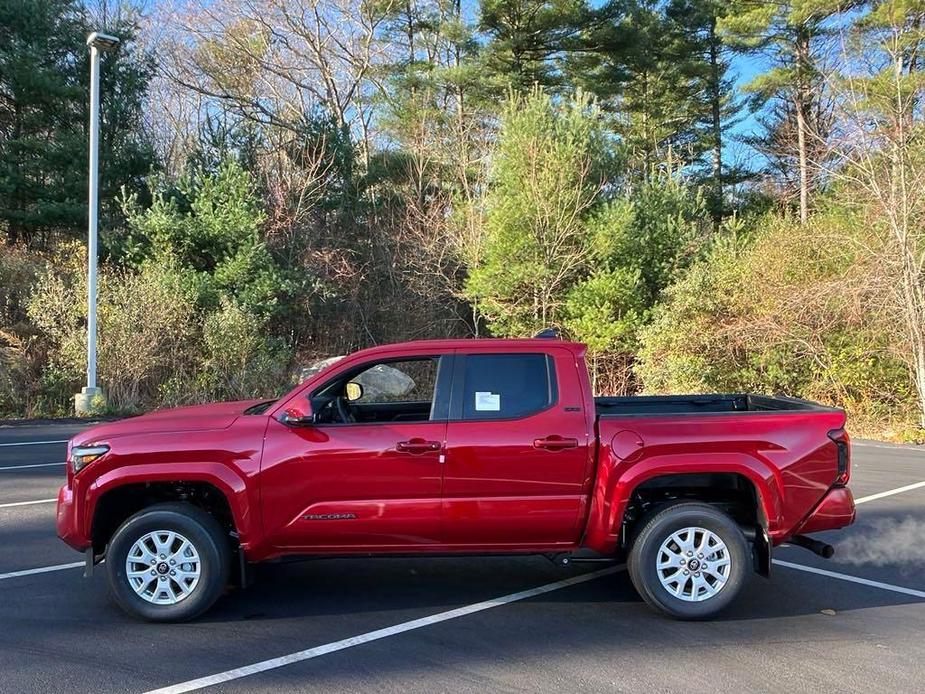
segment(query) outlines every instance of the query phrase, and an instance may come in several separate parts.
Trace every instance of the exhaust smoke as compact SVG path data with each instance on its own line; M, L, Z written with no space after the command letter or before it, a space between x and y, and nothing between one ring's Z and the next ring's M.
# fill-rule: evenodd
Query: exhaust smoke
M893 564L912 565L925 565L925 521L909 517L900 520L892 519L880 519L870 522L867 529L838 543L835 562L857 565L870 565L881 566Z

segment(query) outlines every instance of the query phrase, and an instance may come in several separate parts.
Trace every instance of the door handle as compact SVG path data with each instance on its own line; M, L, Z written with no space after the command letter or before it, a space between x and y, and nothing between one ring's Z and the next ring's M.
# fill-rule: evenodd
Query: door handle
M577 438L568 438L557 435L552 435L545 438L541 438L535 439L533 443L534 447L554 451L579 447Z
M413 454L420 454L428 452L434 452L439 451L442 447L441 443L437 441L427 441L423 439L416 438L406 441L401 441L396 444L396 450L400 452L405 452Z

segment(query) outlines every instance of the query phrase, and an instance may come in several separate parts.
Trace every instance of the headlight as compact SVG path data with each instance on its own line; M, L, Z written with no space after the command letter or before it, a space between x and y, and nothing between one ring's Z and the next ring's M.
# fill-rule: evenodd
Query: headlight
M109 450L109 446L105 445L100 445L96 446L76 446L71 449L70 461L75 474L86 466L104 455Z

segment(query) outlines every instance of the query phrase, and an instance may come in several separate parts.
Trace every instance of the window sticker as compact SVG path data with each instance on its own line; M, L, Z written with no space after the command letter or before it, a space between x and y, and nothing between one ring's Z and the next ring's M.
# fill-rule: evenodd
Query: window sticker
M475 411L500 411L500 393L493 393L489 391L475 391Z

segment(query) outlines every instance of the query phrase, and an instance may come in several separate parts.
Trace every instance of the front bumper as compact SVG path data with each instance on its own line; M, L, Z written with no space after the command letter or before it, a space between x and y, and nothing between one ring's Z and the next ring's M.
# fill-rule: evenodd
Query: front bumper
M795 530L793 534L806 534L842 528L853 523L856 515L856 508L852 493L847 487L836 487L829 490L813 511L809 515Z
M78 515L79 511L72 490L67 484L60 488L57 499L56 524L58 537L70 546L79 551L84 551L91 545L90 538L86 534Z

